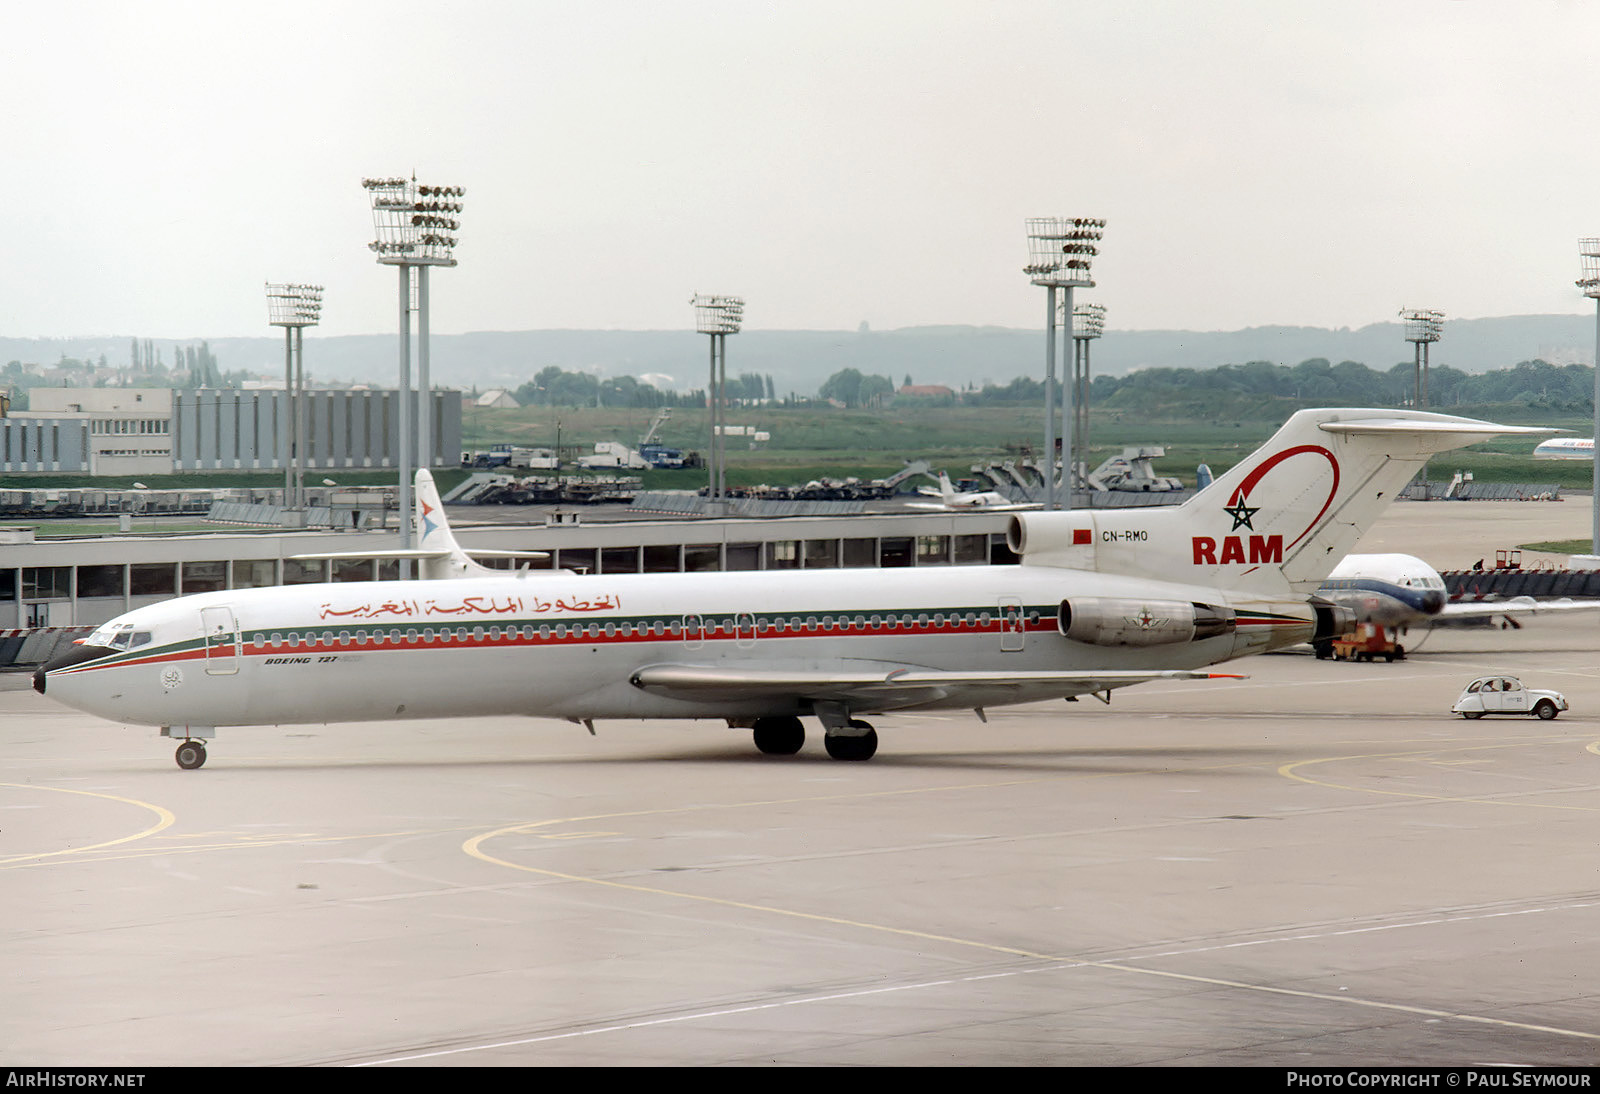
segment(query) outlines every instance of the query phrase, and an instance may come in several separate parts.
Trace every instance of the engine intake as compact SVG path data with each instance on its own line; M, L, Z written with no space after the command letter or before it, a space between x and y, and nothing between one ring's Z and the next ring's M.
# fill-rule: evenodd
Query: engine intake
M1310 642L1325 642L1353 632L1357 629L1358 623L1356 611L1348 607L1315 597L1311 602L1315 615L1315 630Z
M1075 641L1104 646L1155 646L1195 641L1234 633L1237 618L1231 609L1195 602L1163 600L1129 600L1093 597L1083 597L1061 601L1057 628L1066 637Z

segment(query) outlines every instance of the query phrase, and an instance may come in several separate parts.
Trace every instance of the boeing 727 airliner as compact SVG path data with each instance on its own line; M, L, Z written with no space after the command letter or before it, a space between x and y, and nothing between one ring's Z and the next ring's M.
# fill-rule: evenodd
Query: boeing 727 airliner
M184 597L124 614L36 673L35 688L70 705L115 721L156 726L178 740L179 766L197 769L219 727L516 714L572 720L709 718L751 730L762 753L793 754L804 745L803 716L819 719L832 757L860 761L875 754L878 736L864 714L931 709L970 709L1098 693L1158 678L1211 678L1207 666L1344 632L1352 613L1314 595L1335 564L1431 454L1505 434L1547 432L1419 411L1331 409L1299 411L1264 445L1182 506L1153 509L1018 513L1007 535L1021 565L898 569L580 576L562 571L492 572L471 561L454 541L427 472L416 476L422 575L453 580L325 584L222 591Z

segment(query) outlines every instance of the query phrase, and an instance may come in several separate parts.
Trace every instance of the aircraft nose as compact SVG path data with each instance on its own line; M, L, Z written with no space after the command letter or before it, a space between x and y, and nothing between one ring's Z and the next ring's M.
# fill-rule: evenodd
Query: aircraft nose
M47 677L50 672L95 660L113 653L118 652L108 647L94 645L81 644L72 646L38 669L33 675L32 682L34 690L41 694L46 694Z
M1424 592L1421 604L1422 610L1429 615L1439 614L1445 604L1446 594L1443 590L1430 589Z

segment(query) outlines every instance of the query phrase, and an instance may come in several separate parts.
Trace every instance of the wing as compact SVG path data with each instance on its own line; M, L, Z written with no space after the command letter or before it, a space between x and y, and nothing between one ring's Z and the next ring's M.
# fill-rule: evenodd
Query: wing
M1486 623L1495 618L1510 618L1531 615L1600 610L1600 599L1571 599L1539 600L1529 597L1517 597L1495 601L1459 601L1448 603L1431 621L1436 624L1448 625L1454 623L1464 624Z
M388 559L439 560L451 558L451 552L443 550L411 549L376 550L362 551L323 552L285 556L291 560L308 561L327 559ZM520 551L465 548L465 554L474 557L525 559L530 560L546 560L550 557L548 552L538 551Z
M660 664L637 669L629 681L643 690L689 699L739 699L782 698L832 701L889 708L936 702L953 705L967 697L976 701L983 697L1030 692L1042 698L1086 694L1162 679L1244 679L1242 674L1196 670L948 671L880 662L869 666L858 664L831 668L745 668L723 665Z
M935 503L920 503L912 501L904 503L904 507L910 509L950 512L973 511L990 513L1023 510L1043 509L1042 503L1010 503L961 504L951 505L943 502Z

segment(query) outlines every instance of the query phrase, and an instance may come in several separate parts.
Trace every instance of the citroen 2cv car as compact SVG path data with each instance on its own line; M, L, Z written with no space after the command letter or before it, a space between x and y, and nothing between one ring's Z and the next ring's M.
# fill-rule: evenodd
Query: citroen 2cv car
M1568 702L1559 691L1525 688L1517 677L1500 674L1477 678L1461 692L1451 711L1469 719L1479 718L1487 714L1532 715L1544 720L1554 719L1559 712L1569 709Z

